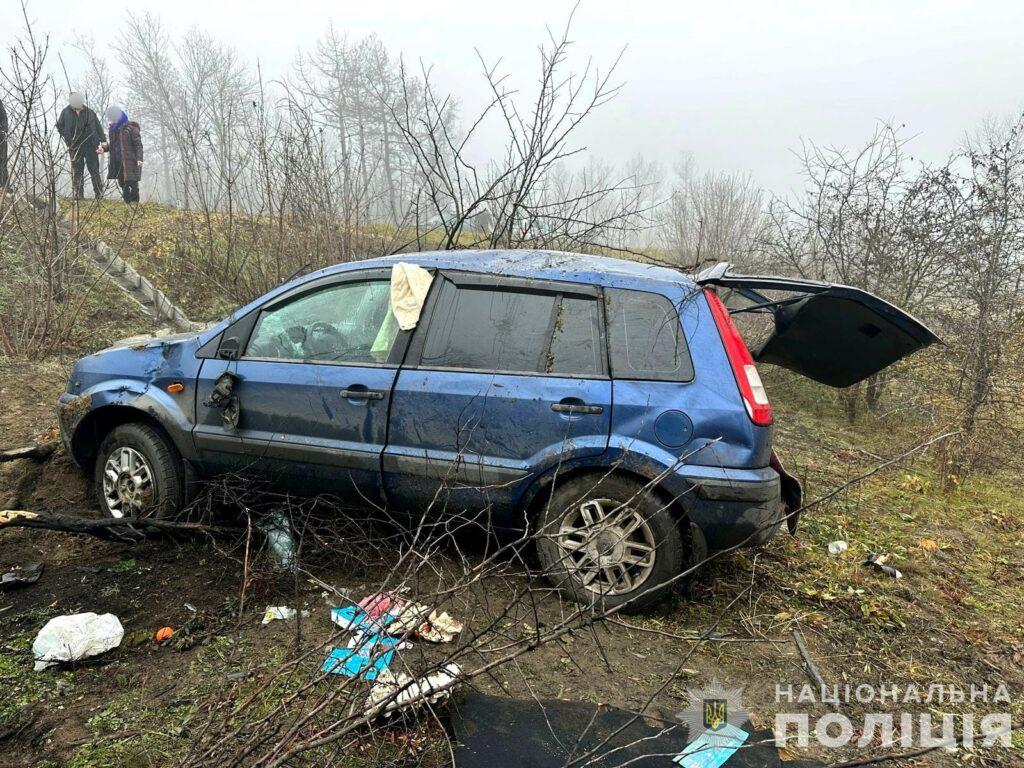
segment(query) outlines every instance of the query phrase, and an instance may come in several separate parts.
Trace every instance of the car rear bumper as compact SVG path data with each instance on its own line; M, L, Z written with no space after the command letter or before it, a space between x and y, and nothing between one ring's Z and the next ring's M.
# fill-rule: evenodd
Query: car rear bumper
M692 522L701 528L710 550L759 546L772 539L788 516L788 508L783 498L781 477L773 468L730 470L686 466L678 477L688 484L688 490L680 499Z

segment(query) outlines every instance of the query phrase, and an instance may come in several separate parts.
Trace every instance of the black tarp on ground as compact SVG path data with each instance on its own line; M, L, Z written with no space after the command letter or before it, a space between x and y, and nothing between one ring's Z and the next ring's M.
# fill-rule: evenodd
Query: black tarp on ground
M491 696L471 691L451 703L451 717L457 744L455 751L455 768L558 768L569 765L605 768L624 766L631 768L666 768L689 742L686 726L681 724L652 725L628 712L606 706L556 700L522 700ZM774 746L771 732L752 730L748 721L743 729L751 734L746 743L725 763L725 768L779 768L783 765Z

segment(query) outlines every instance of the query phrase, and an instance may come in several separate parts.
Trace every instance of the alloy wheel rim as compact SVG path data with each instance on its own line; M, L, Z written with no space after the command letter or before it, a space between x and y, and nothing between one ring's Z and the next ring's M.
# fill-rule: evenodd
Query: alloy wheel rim
M108 512L115 518L141 514L150 507L153 499L153 473L145 457L136 449L126 446L121 446L112 451L104 465L103 490Z
M582 586L590 592L604 596L625 594L634 590L647 581L654 568L656 557L656 547L653 529L641 512L630 505L609 499L591 499L575 505L566 511L561 520L555 540L561 552L563 565L576 574Z

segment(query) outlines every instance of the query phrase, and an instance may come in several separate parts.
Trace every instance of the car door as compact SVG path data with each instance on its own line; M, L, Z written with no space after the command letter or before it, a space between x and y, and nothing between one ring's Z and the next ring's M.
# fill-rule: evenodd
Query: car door
M386 438L388 409L398 366L409 334L400 331L390 308L389 270L377 270L318 281L296 289L251 313L224 332L220 347L238 359L205 359L199 375L195 442L206 463L223 470L250 470L271 477L278 487L305 492L334 492L353 499L366 497L378 503L381 499L380 460ZM237 426L232 426L209 397L224 372L232 376L231 396L237 398Z
M734 295L725 299L732 313L751 312L771 313L774 323L773 333L752 353L755 360L780 366L827 385L840 388L850 386L871 376L910 354L940 340L938 336L907 312L862 289L825 282L783 277L731 274L731 264L723 262L701 273L695 280L699 285L716 286L732 291ZM779 292L785 295L779 299L765 296L762 291Z
M392 506L418 514L430 510L432 515L488 512L491 525L516 528L515 503L525 480L562 462L606 451L611 413L611 386L608 376L598 289L591 286L498 278L454 272L444 274L432 294L394 389L388 439L383 459L385 492Z

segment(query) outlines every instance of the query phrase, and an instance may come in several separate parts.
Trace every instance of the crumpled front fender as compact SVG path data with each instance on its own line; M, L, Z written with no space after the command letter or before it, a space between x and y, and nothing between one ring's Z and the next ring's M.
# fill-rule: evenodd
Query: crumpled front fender
M186 387L186 391L173 396L160 387L133 380L108 380L101 385L88 389L78 394L65 393L60 397L57 410L62 440L67 452L80 464L95 451L110 425L137 420L156 422L166 433L185 459L195 458L191 435L191 417L194 387Z

